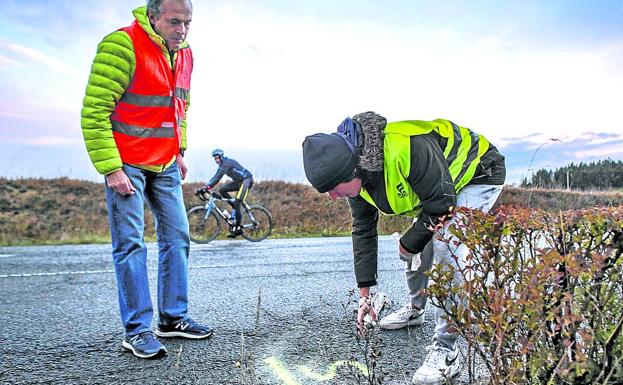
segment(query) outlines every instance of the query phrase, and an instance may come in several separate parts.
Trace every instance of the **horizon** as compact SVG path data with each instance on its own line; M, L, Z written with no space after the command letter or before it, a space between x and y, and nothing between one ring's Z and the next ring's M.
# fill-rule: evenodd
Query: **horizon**
M623 157L602 156L598 149L606 142L623 147L623 136L612 134L608 135L584 135L565 142L549 138L536 146L526 142L515 142L499 148L506 159L507 172L506 185L520 185L524 177L529 177L540 169L553 170L573 164L596 162L609 159L620 162ZM0 162L0 177L11 179L28 178L56 178L61 177L98 182L104 182L103 176L98 174L90 163L84 146L60 144L53 146L29 145L18 148L0 142L0 153L7 155L5 163ZM225 155L237 160L252 172L256 180L280 180L288 182L309 184L304 174L301 151L285 151L246 149L225 147ZM191 149L186 153L185 160L189 169L186 182L207 182L216 171L217 167L211 156L211 148Z

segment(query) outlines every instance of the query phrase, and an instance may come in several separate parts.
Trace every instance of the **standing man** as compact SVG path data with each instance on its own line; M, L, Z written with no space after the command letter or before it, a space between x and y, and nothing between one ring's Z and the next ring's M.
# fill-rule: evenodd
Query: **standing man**
M366 314L374 320L377 316L370 304L370 287L377 284L377 261L378 247L377 224L379 211L385 214L417 217L412 227L401 236L397 254L409 264L421 253L421 265L415 273L420 281L415 284L424 289L425 272L429 270L433 262L447 266L455 263L453 256L457 256L459 264L464 264L468 249L457 241L448 230L453 221L454 208L461 206L487 211L493 206L502 189L505 178L504 157L482 136L447 120L387 122L385 118L372 112L367 112L345 120L334 134L317 134L309 136L303 141L303 158L307 180L321 193L327 192L332 200L347 196L353 219L353 245L355 273L360 295L357 322L360 329ZM413 384L442 384L445 376L449 378L458 374L460 365L456 331L448 323L443 309L437 309L435 335L426 358L413 377ZM462 278L458 270L454 278L454 285L461 285ZM422 252L432 239L432 252ZM425 305L425 297L411 301ZM423 312L423 308L414 310L417 315ZM423 296L421 291L416 295Z
M229 238L234 238L242 234L241 224L242 212L240 208L242 203L246 198L254 182L251 172L240 165L236 160L225 157L223 149L216 149L211 153L218 166L217 172L204 187L204 190L210 191L214 186L218 184L225 174L233 180L219 187L218 192L228 199L232 199L228 192L237 191L232 204L233 210L233 216L235 220L234 224L230 229Z
M188 0L149 0L146 5L133 10L135 22L106 36L99 45L92 67L83 103L81 126L89 156L98 172L105 176L106 195L121 318L126 333L121 345L143 359L166 354L166 349L152 334L153 305L151 301L146 263L147 249L144 240L144 205L148 204L154 216L159 249L158 270L158 324L155 332L159 337L208 338L214 330L198 323L188 316L188 275L189 235L181 185L187 171L183 158L186 147L186 120L193 60L192 51L185 41L192 16L192 3Z

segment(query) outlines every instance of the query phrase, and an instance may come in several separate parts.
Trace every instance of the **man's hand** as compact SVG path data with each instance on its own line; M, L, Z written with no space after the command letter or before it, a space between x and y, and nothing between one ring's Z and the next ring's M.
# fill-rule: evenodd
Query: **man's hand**
M107 186L117 193L123 196L133 195L136 190L127 176L124 171L121 169L108 174L105 178L107 183Z
M362 287L359 291L359 296L357 320L356 326L360 335L365 335L367 331L366 328L364 319L366 315L369 315L370 320L376 321L378 317L375 311L372 306L370 292L368 287Z
M376 321L378 317L375 311L372 306L370 297L360 297L359 302L359 307L357 317L357 328L361 336L367 333L365 316L369 314L369 319L372 321Z
M182 180L184 180L186 176L187 172L187 167L184 162L183 157L181 154L177 154L176 159L176 160L181 177Z

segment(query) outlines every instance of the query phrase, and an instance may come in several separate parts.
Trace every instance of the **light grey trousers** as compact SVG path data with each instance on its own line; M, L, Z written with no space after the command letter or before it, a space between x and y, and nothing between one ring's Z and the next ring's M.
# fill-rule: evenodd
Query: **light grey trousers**
M421 253L421 265L415 272L406 267L405 273L411 305L420 309L425 309L427 298L422 289L426 289L428 285L428 277L424 274L431 269L433 262L437 264L457 264L451 256L456 255L460 266L464 268L465 258L469 251L466 246L459 242L448 230L449 226L460 217L455 216L452 220L448 221L443 228L439 230ZM502 191L503 185L474 185L463 188L457 196L457 207L466 207L487 212L491 209ZM457 339L456 333L450 332L448 323L443 309L435 308L435 319L436 323L434 340L449 348L453 349ZM454 285L460 285L463 281L461 274L457 272L454 278ZM449 301L446 306L450 305Z

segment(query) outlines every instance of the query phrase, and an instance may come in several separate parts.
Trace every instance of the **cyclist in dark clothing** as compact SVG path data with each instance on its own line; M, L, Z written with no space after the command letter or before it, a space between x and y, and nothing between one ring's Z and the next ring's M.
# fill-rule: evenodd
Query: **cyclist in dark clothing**
M228 236L232 238L242 234L242 231L240 226L242 214L240 208L241 204L246 198L254 182L252 174L246 169L239 164L236 160L225 157L222 149L216 149L211 153L219 167L216 173L204 187L208 191L218 184L224 175L229 176L232 180L219 187L217 192L229 199L233 199L228 192L237 191L232 205L233 209L232 217L235 217L235 223L232 227Z

